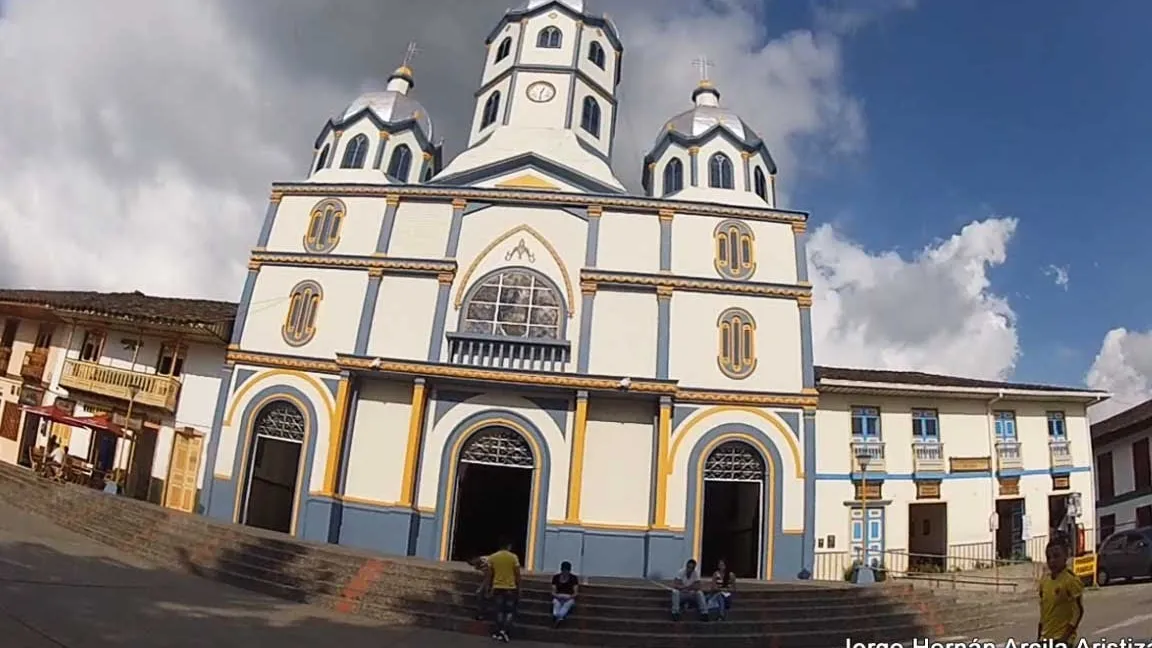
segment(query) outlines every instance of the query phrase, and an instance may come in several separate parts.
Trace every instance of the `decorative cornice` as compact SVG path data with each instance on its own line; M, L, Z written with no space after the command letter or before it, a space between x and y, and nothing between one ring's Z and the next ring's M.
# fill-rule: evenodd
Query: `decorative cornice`
M445 272L437 274L437 278L438 282L443 285L451 285L454 279L455 275L453 272Z
M385 140L389 139L392 134L385 130L379 130L378 135L380 139ZM425 155L429 155L426 152Z
M601 286L649 287L657 291L658 295L675 290L694 292L751 295L795 299L800 300L806 297L811 304L811 288L798 285L773 284L743 281L697 279L677 276L614 272L583 269L581 273L581 282L593 282Z
M797 297L797 303L800 308L811 308L813 303L811 294L808 294Z
M457 197L452 199L451 204L452 208L461 210L466 208L467 204L467 199L462 197Z
M674 210L670 209L662 209L658 212L658 216L661 221L672 221L675 214Z
M800 221L792 221L791 226L793 233L797 235L804 234L806 231L806 222Z
M248 262L247 266L249 271L259 270L261 266L261 262L257 260L253 259ZM258 256L255 254L253 254L253 257Z
M607 208L658 215L661 210L671 210L680 215L696 215L782 223L805 222L808 214L767 208L747 208L688 201L660 200L642 197L595 195L572 193L529 191L514 189L475 188L454 186L326 184L318 183L301 184L277 183L272 187L286 195L337 197L376 197L390 196L448 200L455 199L486 202L497 204L505 203L585 207L591 212L594 207Z
M399 205L400 201L400 197L394 194L386 195L386 206L395 206Z
M455 274L457 265L454 261L409 259L384 257L365 257L330 255L318 255L287 253L273 253L253 251L249 267L264 265L326 267L326 268L374 270L421 274Z
M582 294L588 295L595 294L597 289L597 285L592 282L582 282L580 286Z
M769 406L807 408L815 408L818 403L818 397L788 394L753 392L721 392L702 390L679 389L675 398L678 402L689 403L723 404L730 405L737 404L751 406Z
M588 217L593 218L599 218L602 214L604 208L600 205L592 205L587 208L587 213Z
M658 299L664 299L666 300L671 298L673 293L673 289L671 286L663 285L657 285L656 290L656 294Z
M310 371L324 373L340 373L340 367L336 361L311 358L303 358L274 354L247 352L236 350L230 348L226 356L226 362L234 364L244 364L267 367L288 368L305 371Z
M283 192L279 191L273 190L270 195L269 201L273 203L278 203L282 200L283 196Z
M383 277L383 268L371 268L368 273L369 277Z

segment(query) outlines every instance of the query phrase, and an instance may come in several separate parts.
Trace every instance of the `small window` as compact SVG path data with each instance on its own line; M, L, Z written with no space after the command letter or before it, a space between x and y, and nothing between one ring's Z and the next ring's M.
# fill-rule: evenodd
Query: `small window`
M51 345L55 329L55 325L46 323L42 323L39 327L34 345L34 349L48 349Z
M586 96L583 101L581 121L581 128L597 138L600 134L601 110L596 100L590 96Z
M310 252L319 253L327 253L334 249L339 242L342 224L346 214L346 209L344 203L337 199L324 199L315 205L310 215L308 226L304 239L304 248Z
M498 46L494 62L500 62L509 56L512 44L512 40L510 37L506 37Z
M360 169L364 167L369 145L368 137L363 134L359 134L352 138L345 147L345 151L340 168L349 169Z
M715 253L714 265L719 274L726 278L733 279L746 279L752 276L756 268L755 257L755 240L751 229L745 222L732 220L723 222L714 230Z
M755 192L759 197L767 202L768 200L768 193L766 176L760 167L756 167L754 174L754 188Z
M727 156L721 153L714 153L709 160L709 186L715 188L730 189L734 189L733 169L731 161Z
M549 26L538 32L537 43L537 47L541 48L556 49L560 48L562 44L562 34L559 29L553 26Z
M717 321L719 342L718 363L721 371L727 376L737 380L746 378L752 374L756 367L755 344L755 323L751 315L743 309L733 308L723 312Z
M1063 412L1047 412L1047 423L1049 438L1055 440L1065 440L1067 437L1066 433L1065 416Z
M484 105L482 114L482 118L480 128L483 129L495 123L498 117L500 106L501 96L499 91L495 91L489 96Z
M169 342L165 342L161 347L156 367L156 374L175 377L181 377L187 351L184 345Z
M939 424L938 415L935 410L912 410L913 435L916 441L923 442L939 442Z
M881 432L881 425L880 412L879 408L873 407L853 407L851 411L852 427L852 434L855 439L879 439Z
M1101 548L1101 552L1107 552L1120 551L1124 549L1126 545L1126 536L1123 534L1117 535L1107 539Z
M80 351L80 360L93 363L98 362L101 356L106 337L104 331L92 330L86 330L83 339Z
M326 144L320 152L314 170L314 172L318 171L324 168L326 165L330 151L330 145Z
M1134 489L1145 491L1152 489L1152 454L1150 454L1150 448L1149 439L1146 437L1135 442L1131 446L1134 485Z
M1097 455L1095 468L1097 483L1097 498L1102 501L1107 502L1115 498L1115 486L1113 456L1111 452L1107 452Z
M1011 411L994 411L995 427L996 438L1001 441L1015 441L1017 437L1016 430L1016 426L1015 413Z
M662 192L665 196L683 189L683 164L679 158L672 158L665 166L663 176Z
M594 41L590 43L588 53L588 60L601 69L605 69L605 51L599 42Z
M301 346L308 343L315 335L318 308L323 298L323 291L317 282L309 280L298 284L290 291L288 308L282 331L283 340L291 346Z
M2 337L0 337L0 348L12 348L19 326L19 320L14 318L5 319ZM0 373L3 373L1 368Z
M412 160L412 155L411 151L407 145L399 145L393 152L388 165L387 171L387 175L402 182L407 182L409 176Z

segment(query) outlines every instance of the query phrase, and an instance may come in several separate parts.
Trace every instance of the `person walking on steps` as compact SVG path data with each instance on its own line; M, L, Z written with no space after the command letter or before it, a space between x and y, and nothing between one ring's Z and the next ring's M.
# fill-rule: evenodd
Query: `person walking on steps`
M488 556L486 560L488 572L487 578L490 583L491 604L494 615L494 622L491 638L504 643L510 642L509 632L515 615L521 583L521 567L518 557L512 551L512 542L503 539L500 543L500 550Z

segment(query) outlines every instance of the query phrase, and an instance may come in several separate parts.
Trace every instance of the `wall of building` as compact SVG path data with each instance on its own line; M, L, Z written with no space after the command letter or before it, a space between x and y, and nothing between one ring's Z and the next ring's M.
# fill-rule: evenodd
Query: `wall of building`
M1098 479L1106 479L1106 473L1100 470L1099 461L1104 454L1111 454L1112 485L1113 495L1109 498L1099 488L1096 492L1098 509L1097 514L1098 521L1107 516L1113 516L1115 531L1138 527L1138 509L1152 506L1152 486L1144 484L1137 484L1134 465L1135 444L1144 441L1152 440L1152 429L1144 428L1124 437L1094 445L1094 463ZM1098 526L1105 526L1101 521Z

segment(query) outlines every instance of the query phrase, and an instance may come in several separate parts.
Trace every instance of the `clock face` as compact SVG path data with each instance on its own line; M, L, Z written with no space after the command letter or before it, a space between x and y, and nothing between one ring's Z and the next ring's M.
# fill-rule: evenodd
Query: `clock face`
M530 100L539 103L547 102L554 98L556 94L556 89L552 84L545 82L536 82L531 84L527 88L527 95Z

